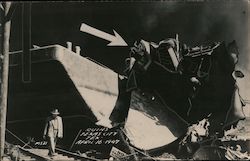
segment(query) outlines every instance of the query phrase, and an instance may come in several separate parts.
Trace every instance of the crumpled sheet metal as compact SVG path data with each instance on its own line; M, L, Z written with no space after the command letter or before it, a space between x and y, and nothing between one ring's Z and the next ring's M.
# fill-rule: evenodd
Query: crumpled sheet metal
M174 141L179 137L185 133L187 128L187 123L182 119L173 111L162 103L160 99L157 95L147 94L143 95L140 91L133 91L131 98L131 103L126 123L125 124L125 130L131 144L139 149L148 150L160 147L168 144Z

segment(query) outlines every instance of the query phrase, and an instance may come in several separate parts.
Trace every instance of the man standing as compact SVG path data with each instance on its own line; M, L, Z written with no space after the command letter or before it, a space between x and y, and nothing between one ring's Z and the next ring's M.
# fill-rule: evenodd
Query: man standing
M49 143L49 154L50 156L54 156L56 155L55 150L56 143L58 138L62 138L63 136L63 127L62 118L59 116L58 115L60 114L57 108L51 112L52 116L51 116L46 119L46 123L43 136L44 139L47 138Z

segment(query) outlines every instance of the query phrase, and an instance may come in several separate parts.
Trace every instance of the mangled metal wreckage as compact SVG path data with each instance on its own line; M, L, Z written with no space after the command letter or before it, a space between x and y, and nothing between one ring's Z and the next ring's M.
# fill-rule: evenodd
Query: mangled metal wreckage
M17 131L17 120L34 120L40 122L41 128L49 107L56 105L64 116L65 126L70 129L76 125L79 130L87 121L81 122L82 115L99 126L110 128L115 128L119 127L128 141L127 145L152 154L167 148L174 143L181 145L186 138L186 134L196 136L192 133L194 128L188 128L189 124L196 123L209 115L209 120L212 133L221 132L223 127L245 117L242 111L242 101L236 83L236 79L243 76L242 72L234 70L238 55L236 44L232 42L227 46L223 43L214 43L210 45L191 48L181 44L177 38L164 40L158 43L148 42L142 40L134 43L129 56L125 61L126 68L123 75L118 74L106 67L88 58L83 57L59 45L55 45L31 50L32 65L32 83L25 83L21 81L21 76L18 72L20 67L20 52L15 52L11 54L10 80L8 122L7 126L10 130ZM201 132L200 136L207 136L208 122L204 120L197 124L206 132ZM78 130L65 130L66 135L72 141ZM36 128L35 135L39 136L40 129ZM48 66L51 70L46 70L43 66ZM77 122L70 120L77 117ZM71 144L70 140L64 144ZM24 136L29 135L27 130ZM23 112L29 110L29 114ZM172 149L172 153L178 149ZM25 99L29 95L29 100Z

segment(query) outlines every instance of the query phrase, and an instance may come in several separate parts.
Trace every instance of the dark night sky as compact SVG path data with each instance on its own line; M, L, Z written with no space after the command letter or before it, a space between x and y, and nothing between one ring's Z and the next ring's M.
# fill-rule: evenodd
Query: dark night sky
M56 44L60 44L66 47L66 41L71 41L75 45L80 45L82 50L82 55L91 57L117 71L121 72L123 68L123 59L128 55L129 47L107 47L108 41L87 34L80 31L80 26L82 22L108 33L113 33L112 30L116 30L131 47L134 41L142 38L146 40L156 42L168 37L174 37L177 32L179 35L180 41L192 46L215 41L224 41L229 42L235 39L237 41L241 55L240 66L249 73L249 63L247 40L248 35L247 28L249 22L248 11L249 4L247 0L243 1L229 1L220 2L216 1L202 2L191 2L187 3L179 1L153 2L59 2L32 2L32 36L31 34L32 43L41 46ZM21 7L19 6L16 10L12 20L11 47L12 51L21 49Z

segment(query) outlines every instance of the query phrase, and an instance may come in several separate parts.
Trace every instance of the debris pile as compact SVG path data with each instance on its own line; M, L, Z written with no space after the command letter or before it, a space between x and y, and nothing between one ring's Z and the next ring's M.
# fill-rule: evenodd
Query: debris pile
M233 140L237 141L235 140L244 140L242 141L250 140L250 128L249 121L250 123L249 119L250 120L249 118L247 118L244 120L239 121L235 128L232 125L231 128L228 130L224 131L224 137L221 139L224 141Z
M247 152L242 152L241 147L240 145L237 145L237 149L235 149L232 147L227 147L226 150L225 157L229 160L250 160L250 154Z
M183 140L182 139L181 144L184 144L188 142L194 142L192 143L202 141L204 137L208 137L209 133L209 129L208 129L210 125L209 121L207 120L209 119L204 119L200 121L196 124L191 125L188 129L187 133Z
M177 158L172 154L168 153L164 153L158 157L154 158L156 160L177 160Z
M224 147L220 147L223 148L226 150L225 157L229 160L249 160L250 158L250 148L248 144L250 143L250 119L248 118L244 119L246 120L240 120L234 128L233 124L230 129L224 131L224 135L221 139L221 140L224 144Z

